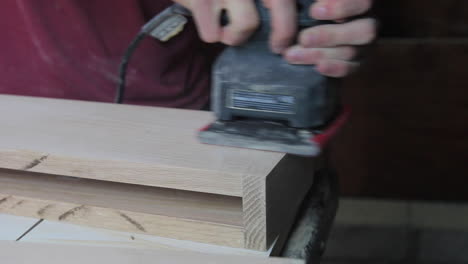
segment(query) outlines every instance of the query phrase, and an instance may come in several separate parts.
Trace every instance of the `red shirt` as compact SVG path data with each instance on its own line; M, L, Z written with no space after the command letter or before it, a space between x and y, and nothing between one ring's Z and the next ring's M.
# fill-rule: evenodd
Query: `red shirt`
M146 21L172 3L170 0L0 0L0 31L2 35L0 43L0 93L58 98L112 102L114 97L118 79L118 67L123 53L140 28ZM217 51L214 47L200 41L192 22L182 34L164 44L152 39L146 39L137 51L129 65L125 103L197 109L203 107L209 100L210 67Z

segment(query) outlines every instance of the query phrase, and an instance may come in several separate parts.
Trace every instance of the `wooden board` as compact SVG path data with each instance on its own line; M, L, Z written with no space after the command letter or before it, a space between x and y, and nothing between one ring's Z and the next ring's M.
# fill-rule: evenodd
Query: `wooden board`
M96 263L103 264L151 264L155 263L174 264L183 264L187 263L194 264L224 263L229 264L240 263L238 264L254 263L258 264L265 263L284 263L295 264L304 263L304 261L299 260L268 258L240 256L229 256L209 254L201 254L185 252L161 250L140 250L124 248L91 247L81 246L45 245L38 244L6 242L0 242L0 257L2 263L15 264L25 263L46 264L60 264L64 263L71 264Z
M0 212L11 214L79 224L168 237L234 247L244 247L244 240L242 224L242 211L240 199L235 197L219 197L215 195L196 193L142 186L133 186L126 184L114 183L47 175L41 175L17 171L0 170Z
M0 112L13 114L1 114L0 119L2 126L0 133L0 167L11 169L60 175L153 186L242 197L242 175L265 177L285 155L285 154L214 146L200 144L195 137L199 129L213 120L212 113L208 112L87 102L0 95Z
M131 232L124 232L97 228L93 228L66 223L53 222L45 220L19 241L23 242L49 244L92 246L121 247L141 249L174 250L212 254L240 255L247 256L260 256L267 257L269 252L265 252L201 243L184 240L179 240ZM5 226L0 220L0 225Z
M0 170L0 212L15 215L42 218L54 221L139 233L227 246L265 251L269 249L277 239L282 240L275 247L280 249L287 236L302 199L313 181L313 171L314 163L309 159L287 156L266 179L252 177L246 179L246 197L241 198L133 185L34 173L10 170Z
M43 174L30 173L11 170L0 170L0 193L7 193L11 195L33 197L38 199L97 206L105 208L166 216L175 218L209 222L232 226L242 226L242 208L241 199L237 197L224 196L161 188L101 181ZM8 197L2 197L0 205L11 203ZM49 208L38 213L37 217L46 216ZM22 203L15 206L21 207Z
M281 248L295 217L300 203L313 182L314 160L277 153L243 149L204 145L197 141L196 132L200 124L209 123L213 114L206 112L51 99L0 95L0 111L15 113L11 115L0 115L2 127L0 134L0 194L5 201L0 207L0 212L18 215L43 218L48 220L134 232L220 245L266 251L272 247Z
M31 218L14 216L10 215L0 214L0 241L14 241L16 240L30 229L32 226L40 220L38 219Z

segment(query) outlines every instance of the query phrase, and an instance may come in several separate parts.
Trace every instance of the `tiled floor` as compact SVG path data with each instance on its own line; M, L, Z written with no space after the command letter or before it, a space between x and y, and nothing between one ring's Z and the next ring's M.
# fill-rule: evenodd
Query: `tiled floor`
M371 201L359 200L345 200L341 203L334 228L332 232L323 263L327 264L382 263L440 264L457 264L468 263L468 204L455 204L412 202Z

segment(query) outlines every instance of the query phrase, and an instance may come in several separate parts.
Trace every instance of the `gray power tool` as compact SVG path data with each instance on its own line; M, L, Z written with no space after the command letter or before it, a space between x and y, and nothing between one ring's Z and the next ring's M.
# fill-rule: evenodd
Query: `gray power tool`
M339 115L341 110L338 93L338 80L326 77L317 72L313 66L307 65L292 65L285 61L282 56L272 53L269 48L270 24L270 17L269 10L264 7L260 1L256 1L261 20L261 25L255 34L242 46L234 47L228 47L219 57L213 69L212 104L217 120L200 131L199 138L203 143L281 152L305 156L314 156L319 154L325 140L329 138L329 134L335 131L336 125L333 121L340 121ZM298 25L300 29L319 25L326 22L311 19L309 15L309 9L314 0L298 0Z

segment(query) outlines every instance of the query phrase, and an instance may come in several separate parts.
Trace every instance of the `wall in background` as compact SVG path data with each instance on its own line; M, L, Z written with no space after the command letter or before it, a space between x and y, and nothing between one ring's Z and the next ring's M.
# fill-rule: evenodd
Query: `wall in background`
M381 0L374 0L375 4L375 13L381 20L381 37L425 38L444 37L468 37L468 1L464 0L393 0L389 1Z
M376 0L376 12L381 20L381 37L377 44L371 48L360 72L345 80L344 93L344 101L353 107L354 112L350 121L334 142L332 148L332 156L334 164L340 174L342 195L349 196L382 197L389 198L406 199L468 200L468 1L464 0L425 1L419 0Z

